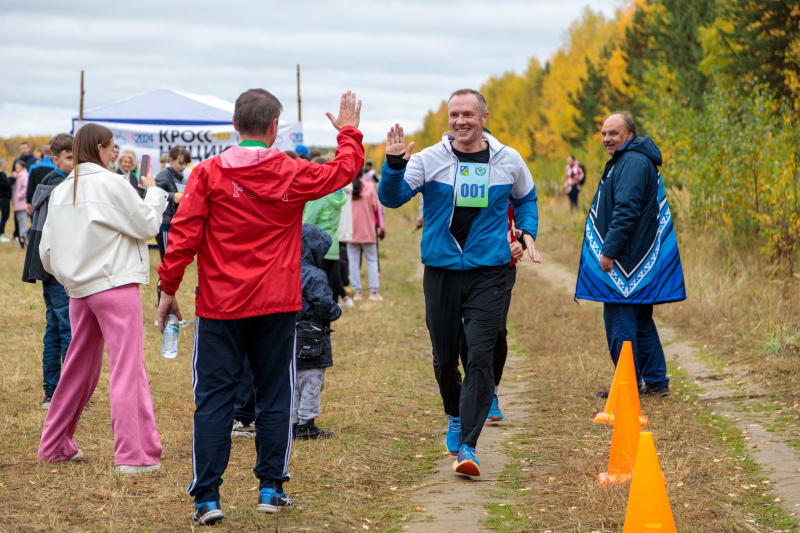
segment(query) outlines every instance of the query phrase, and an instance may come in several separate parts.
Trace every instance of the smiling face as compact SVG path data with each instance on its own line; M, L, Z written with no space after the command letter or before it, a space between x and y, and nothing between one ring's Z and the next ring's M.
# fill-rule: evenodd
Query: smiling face
M128 173L132 170L135 163L132 157L128 154L123 154L119 160L119 167L123 172ZM109 157L113 157L113 149L112 147Z
M611 115L606 120L602 128L602 137L603 143L609 155L612 156L616 150L620 148L629 140L634 136L633 132L627 131L622 115Z
M450 130L455 139L455 148L461 151L476 151L469 148L480 148L482 144L482 131L488 119L488 111L484 112L477 98L471 94L453 96L448 105Z

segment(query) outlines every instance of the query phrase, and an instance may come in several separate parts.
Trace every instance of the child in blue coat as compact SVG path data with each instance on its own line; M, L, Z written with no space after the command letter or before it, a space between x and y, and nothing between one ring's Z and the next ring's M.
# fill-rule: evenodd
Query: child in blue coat
M324 258L332 244L332 239L326 232L311 224L303 224L302 233L301 277L302 289L302 310L296 314L297 328L296 350L297 356L297 374L295 387L292 418L295 439L303 440L333 437L333 432L320 429L314 422L320 412L321 393L324 386L325 369L332 366L332 351L330 334L330 324L341 316L341 309L335 300L326 275L322 268Z

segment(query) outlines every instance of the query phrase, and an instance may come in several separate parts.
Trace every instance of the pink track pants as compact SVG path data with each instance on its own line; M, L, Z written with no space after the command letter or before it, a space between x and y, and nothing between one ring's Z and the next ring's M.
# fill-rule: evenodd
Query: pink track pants
M70 318L72 330L72 341L66 355L60 379L45 419L38 455L40 461L58 462L66 460L76 454L78 449L73 437L84 407L91 397L98 383L102 367L104 344L108 345L110 384L111 421L115 442L114 452L116 465L153 465L160 462L162 448L157 431L148 379L144 363L143 328L143 313L138 285L126 285L82 298L70 298Z

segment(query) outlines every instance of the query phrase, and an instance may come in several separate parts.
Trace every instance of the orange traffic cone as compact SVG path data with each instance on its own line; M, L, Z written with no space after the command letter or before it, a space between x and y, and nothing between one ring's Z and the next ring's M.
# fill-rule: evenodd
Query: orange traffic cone
M618 383L618 389L616 415L613 429L608 471L598 475L598 481L601 486L606 488L614 484L625 484L632 478L641 427L631 405L628 391L629 383Z
M632 384L637 383L633 356L632 345L630 341L625 341L623 345L614 375L612 383L604 410L596 415L594 421L597 423L606 423L613 424L615 417L614 413L617 402L617 385L622 381ZM641 415L641 407L637 387L631 386L629 389L632 404L642 426L649 427L649 417Z
M666 490L663 474L660 467L655 446L651 432L642 432L639 439L638 448L635 461L634 474L628 501L623 533L638 533L642 531L656 531L664 533L676 533L676 528Z

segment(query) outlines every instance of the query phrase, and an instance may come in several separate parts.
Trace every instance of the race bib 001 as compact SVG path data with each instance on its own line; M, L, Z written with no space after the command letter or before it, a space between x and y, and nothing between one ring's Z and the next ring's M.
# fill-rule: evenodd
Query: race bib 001
M480 163L467 163L459 162L457 166L456 186L457 192L456 205L463 207L477 207L484 208L488 207L489 180L490 168L488 164Z

